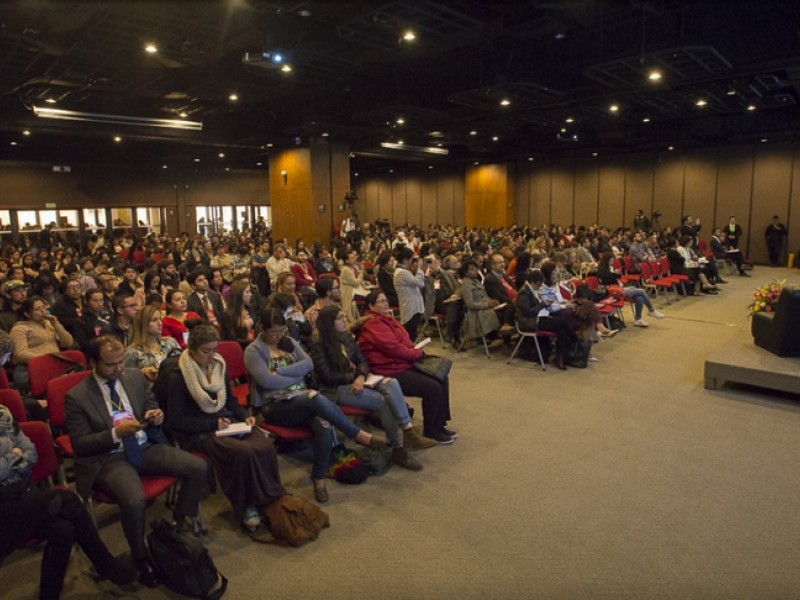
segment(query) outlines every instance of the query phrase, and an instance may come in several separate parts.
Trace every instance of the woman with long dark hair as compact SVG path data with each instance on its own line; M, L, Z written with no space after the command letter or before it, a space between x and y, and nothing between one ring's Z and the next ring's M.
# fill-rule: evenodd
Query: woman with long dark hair
M379 412L382 427L386 433L394 462L402 467L414 470L421 470L423 466L408 455L408 449L416 450L436 445L436 441L425 438L414 428L402 390L396 379L384 376L371 388L366 386L370 368L354 337L347 329L348 320L339 306L327 306L320 311L317 321L316 334L312 341L311 350L316 378L321 391L338 404Z

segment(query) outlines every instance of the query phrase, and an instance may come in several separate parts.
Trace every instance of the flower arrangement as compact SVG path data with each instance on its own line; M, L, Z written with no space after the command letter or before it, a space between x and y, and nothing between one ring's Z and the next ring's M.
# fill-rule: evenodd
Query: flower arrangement
M780 281L776 280L763 285L754 292L752 301L748 307L751 315L756 312L774 312L780 298L786 279Z

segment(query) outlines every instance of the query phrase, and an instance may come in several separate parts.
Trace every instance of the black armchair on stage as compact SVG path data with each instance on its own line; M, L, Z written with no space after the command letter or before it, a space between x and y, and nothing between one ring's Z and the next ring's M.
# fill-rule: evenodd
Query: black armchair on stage
M751 328L752 333L756 345L782 357L791 357L800 356L800 287L786 287L783 291L775 311L770 313L760 312L753 314Z

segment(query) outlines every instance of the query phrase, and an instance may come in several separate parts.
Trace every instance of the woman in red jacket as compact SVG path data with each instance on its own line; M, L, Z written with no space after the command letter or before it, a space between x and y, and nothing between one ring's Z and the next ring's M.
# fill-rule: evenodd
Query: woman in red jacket
M405 396L416 396L422 398L424 436L435 440L440 444L451 444L458 435L445 427L450 419L449 396L449 380L442 383L435 379L414 369L413 362L423 357L423 351L415 348L406 331L392 316L386 296L378 289L373 289L367 297L369 309L361 326L355 332L359 347L366 358L372 373L393 377L398 381Z

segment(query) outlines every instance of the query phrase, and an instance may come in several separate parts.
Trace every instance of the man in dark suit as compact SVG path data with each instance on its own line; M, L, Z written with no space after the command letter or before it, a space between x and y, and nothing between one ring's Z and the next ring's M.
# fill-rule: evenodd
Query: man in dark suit
M188 274L187 281L195 291L187 298L187 310L195 312L205 321L214 326L219 330L223 321L224 308L220 295L213 291L209 290L209 278L210 274L208 270L204 268L198 268Z
M744 259L741 252L736 250L729 251L723 241L723 234L720 228L715 229L709 245L715 260L723 262L727 260L732 260L735 264L741 276L750 277L743 269ZM717 283L726 283L718 278Z
M180 489L173 516L181 527L187 519L196 515L207 472L206 461L171 446L160 430L164 417L144 377L138 369L124 368L125 349L114 336L101 336L90 343L85 353L94 371L67 394L65 403L66 419L65 423L75 454L75 471L77 492L87 499L94 487L116 499L120 505L123 530L138 568L140 582L149 587L157 587L159 581L148 558L145 542L145 497L139 475L168 475L180 478Z
M729 250L738 250L739 246L739 240L742 234L742 228L737 224L734 216L730 216L729 223L724 229L725 243Z
M503 324L500 329L501 334L513 330L516 316L515 307L515 300L517 295L517 291L514 287L509 277L504 273L505 265L505 259L501 254L497 253L491 256L491 269L484 278L484 285L487 295L501 304L505 303L505 307L498 310L498 315Z

